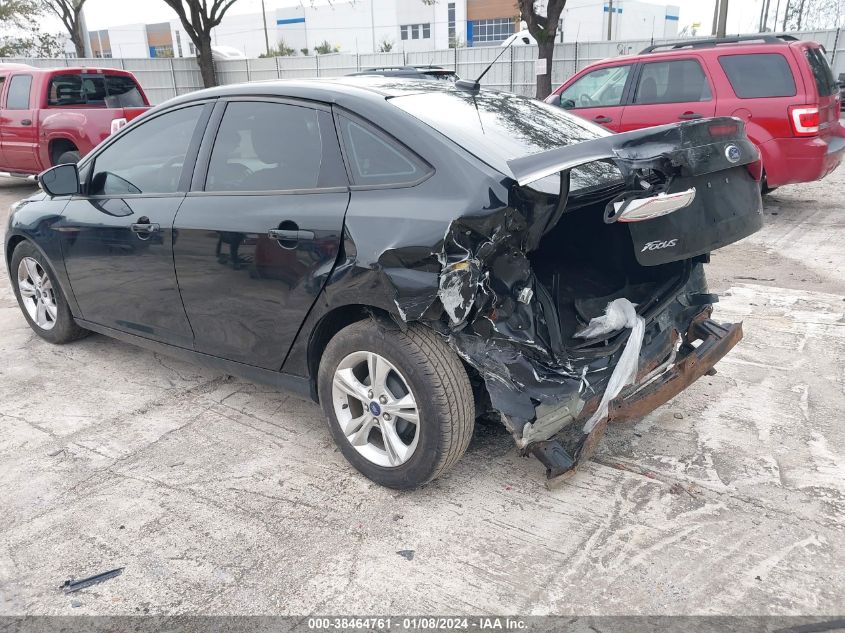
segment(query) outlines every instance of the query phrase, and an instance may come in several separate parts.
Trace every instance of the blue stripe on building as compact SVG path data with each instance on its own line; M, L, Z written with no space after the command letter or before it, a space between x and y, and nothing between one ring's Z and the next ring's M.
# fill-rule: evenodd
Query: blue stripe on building
M150 57L152 58L156 58L157 56L157 52L155 47L151 46L149 48Z
M617 13L620 14L624 11L622 8L613 8L613 13ZM610 12L610 7L606 4L603 9L605 13Z
M679 21L679 16L671 15L666 15L665 18L666 20L675 21Z
M279 25L295 24L300 23L305 23L305 17L296 17L298 18L277 19L276 24Z
M473 40L473 21L467 19L466 24L466 43L468 47L472 46Z

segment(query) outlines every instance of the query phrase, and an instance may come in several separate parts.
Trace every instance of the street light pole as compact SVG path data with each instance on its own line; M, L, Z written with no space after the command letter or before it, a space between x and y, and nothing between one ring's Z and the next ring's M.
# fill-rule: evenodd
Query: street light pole
M269 38L266 13L265 4L264 0L261 0L261 5L265 37L266 53L269 58L270 52Z
M614 10L613 4L613 0L608 0L608 12L607 35L607 40L610 41L612 40L612 26Z
M719 13L716 37L719 38L724 38L726 35L727 20L729 0L719 0L719 7L718 11Z

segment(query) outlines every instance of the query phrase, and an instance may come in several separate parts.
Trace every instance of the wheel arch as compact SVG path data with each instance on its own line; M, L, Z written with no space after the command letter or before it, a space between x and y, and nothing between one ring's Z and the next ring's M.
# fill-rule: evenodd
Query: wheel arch
M319 402L317 379L320 360L330 340L342 329L353 323L369 318L392 322L391 314L382 308L364 304L347 304L333 308L320 317L310 334L307 349L307 359L308 373L314 399Z
M65 152L70 151L75 151L79 152L80 150L76 143L72 140L66 137L55 137L49 141L48 148L48 156L50 160L50 166L55 166L59 157Z
M76 299L71 287L64 268L64 262L60 261L58 265L54 260L36 240L25 234L18 233L14 233L6 237L5 253L5 263L10 279L10 284L13 272L11 269L12 258L14 251L21 243L26 242L33 246L42 256L50 268L53 275L61 290L64 295L74 317L81 317Z

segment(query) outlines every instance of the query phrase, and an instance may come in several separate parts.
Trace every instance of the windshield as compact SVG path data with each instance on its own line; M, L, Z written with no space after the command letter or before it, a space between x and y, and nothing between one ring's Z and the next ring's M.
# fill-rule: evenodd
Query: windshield
M492 167L505 174L511 175L506 161L610 134L607 130L539 101L507 93L483 90L475 95L466 91L452 90L407 95L389 98L390 102L438 131ZM571 191L603 186L620 181L621 175L616 167L608 163L592 163L571 170ZM557 183L547 183L537 188L556 187Z

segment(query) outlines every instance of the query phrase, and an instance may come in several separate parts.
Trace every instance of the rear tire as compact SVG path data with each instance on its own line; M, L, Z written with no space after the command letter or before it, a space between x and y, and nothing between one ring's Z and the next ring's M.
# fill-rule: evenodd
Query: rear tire
M56 161L55 165L68 164L75 164L79 162L81 158L78 151L72 150L74 151L68 151L61 153Z
M74 320L64 295L53 271L45 257L30 242L24 241L17 245L12 255L10 271L13 289L23 314L33 331L41 337L54 344L64 344L87 336L90 332L78 326Z
M467 374L460 360L437 333L418 325L412 325L405 331L387 329L368 319L352 324L336 334L325 349L318 372L318 387L321 405L327 418L331 434L346 459L362 474L380 485L396 489L413 489L433 480L457 462L467 449L473 433L475 412L473 394ZM398 402L404 402L407 408L398 407Z

